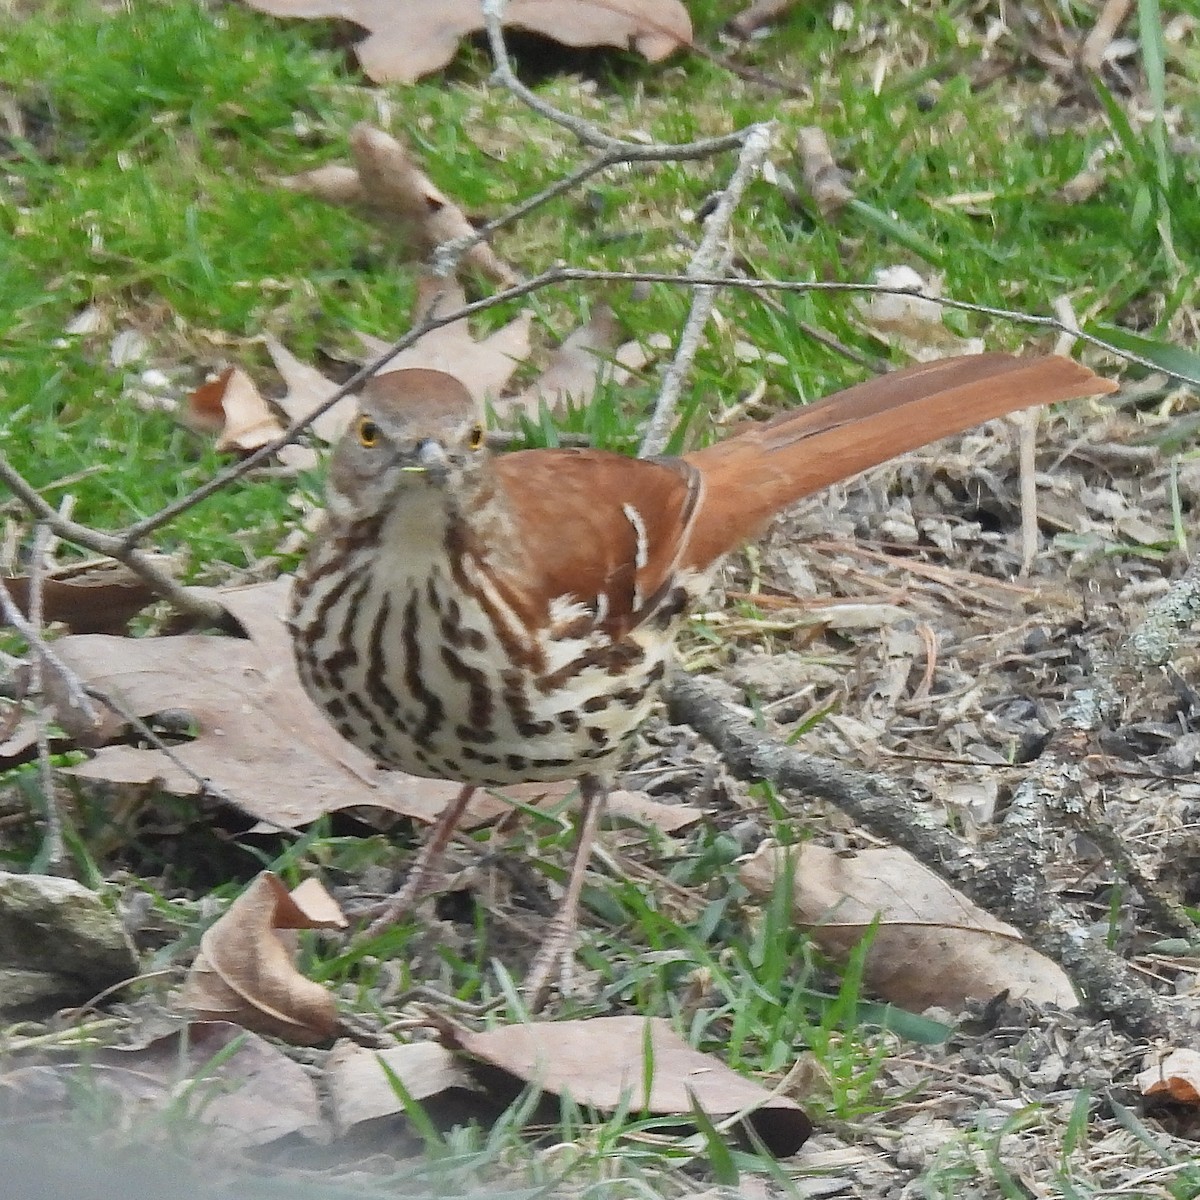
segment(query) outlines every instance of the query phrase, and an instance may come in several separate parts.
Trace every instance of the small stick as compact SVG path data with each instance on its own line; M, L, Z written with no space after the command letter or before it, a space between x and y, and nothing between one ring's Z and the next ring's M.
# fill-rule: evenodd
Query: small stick
M687 270L687 277L716 273L727 274L733 250L728 235L734 213L749 182L761 167L769 148L774 125L766 123L751 128L743 146L739 161L718 204L706 220L704 234ZM661 389L640 450L641 458L662 453L668 442L684 380L690 370L715 302L716 288L697 284L693 290L691 309L680 336L675 358L665 372Z

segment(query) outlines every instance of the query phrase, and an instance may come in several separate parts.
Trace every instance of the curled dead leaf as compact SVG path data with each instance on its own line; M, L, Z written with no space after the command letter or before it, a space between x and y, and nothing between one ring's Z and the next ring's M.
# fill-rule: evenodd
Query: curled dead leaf
M263 871L202 937L199 953L187 977L178 1004L205 1020L227 1021L299 1044L314 1044L330 1039L338 1025L336 1007L330 991L300 974L294 966L295 944L294 929L345 928L347 920L318 882L312 879L291 895L276 875Z
M230 366L215 379L206 382L187 396L180 418L196 431L218 434L216 447L219 452L235 451L249 453L272 441L283 432L283 427L247 373L239 368Z
M127 568L109 559L74 565L42 579L43 619L46 623L60 623L77 633L119 632L124 630L130 618L155 600L156 596L146 583ZM27 616L30 584L27 576L4 577L3 583L19 609ZM156 556L156 563L162 563L166 556ZM0 625L4 625L4 617L0 612Z
M362 122L351 131L350 146L355 165L335 164L279 180L282 186L342 206L361 208L375 221L396 229L421 257L443 244L473 235L473 226L462 210L431 181L415 160L411 149L394 136ZM518 277L486 243L479 243L466 252L462 262L502 286L514 285Z
M252 453L283 435L284 426L248 374L240 368L233 367L195 390L186 399L180 416L183 423L199 432L218 433L216 448L219 452ZM277 454L279 462L294 471L313 469L317 461L315 453L308 447L292 443L280 448Z

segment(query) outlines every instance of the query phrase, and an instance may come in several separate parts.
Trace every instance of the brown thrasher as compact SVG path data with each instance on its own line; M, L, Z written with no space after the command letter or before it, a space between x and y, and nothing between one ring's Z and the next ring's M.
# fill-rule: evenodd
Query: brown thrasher
M669 667L674 634L688 605L703 594L723 556L763 531L771 516L792 502L904 452L1016 410L1113 390L1114 385L1069 359L990 353L917 365L868 381L677 459L641 460L590 449L539 449L492 457L475 403L460 382L441 372L411 369L375 376L362 389L360 417L335 449L329 475L327 524L297 578L290 623L303 686L342 734L385 766L465 785L434 826L402 890L387 904L371 930L390 924L423 892L476 787L578 778L582 797L578 841L564 900L525 984L537 998L574 933L585 867L607 790Z

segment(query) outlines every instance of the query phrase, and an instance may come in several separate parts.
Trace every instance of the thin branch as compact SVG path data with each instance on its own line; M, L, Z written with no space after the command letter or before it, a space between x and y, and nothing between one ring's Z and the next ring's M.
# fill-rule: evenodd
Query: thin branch
M1031 879L1028 887L1017 887L1014 876L1027 868L1022 859L1010 860L1013 844L969 846L911 803L907 787L883 776L852 771L835 762L800 753L761 734L696 678L680 675L671 681L667 696L673 720L691 725L718 750L734 776L746 780L769 780L784 789L829 800L870 831L906 849L976 903L1019 929L1031 946L1059 963L1087 998L1090 1012L1111 1019L1138 1037L1191 1038L1190 1024L1178 1008L1151 990L1122 959L1106 946L1104 934L1079 921L1051 890Z
M0 614L8 624L12 625L28 646L35 665L40 662L51 669L61 679L69 704L94 725L100 719L76 674L56 653L40 632L41 618L40 596L35 603L33 592L41 590L31 577L30 618L26 618L12 596L2 578L0 578ZM43 689L45 675L35 672L35 678L29 690L36 693ZM35 564L33 573L34 579L39 572Z
M649 146L612 137L594 124L557 108L543 100L521 82L515 75L504 38L502 23L504 0L483 0L482 9L497 80L531 110L569 131L582 143L607 154L616 153L624 161L673 161L701 159L739 147L754 127L717 137L679 144L661 144Z
M496 232L525 217L546 203L566 193L593 176L612 166L629 160L623 153L611 152L602 155L529 197L498 217L478 226L471 235L445 242L434 250L431 262L434 273L440 277L450 277L454 275L461 260L475 246L490 239Z
M732 260L732 244L729 233L734 213L750 180L758 173L769 149L774 128L773 124L766 123L750 128L736 167L720 200L705 222L704 234L687 270L687 278L714 273L726 274ZM669 439L684 381L689 373L715 302L717 290L708 286L696 286L692 292L691 307L680 337L675 358L665 372L657 401L641 446L640 455L646 457L662 453Z
M63 517L41 497L12 466L4 455L0 452L0 478L33 516L59 537L76 545L119 561L145 581L159 597L167 601L179 612L194 616L211 624L221 624L225 618L224 609L214 601L180 583L144 556L123 536L98 531Z
M284 433L184 497L147 518L111 535L65 520L0 456L0 478L35 516L45 521L58 535L78 545L120 560L178 609L219 623L222 614L215 602L202 600L133 551L138 541L255 468L290 443L316 419L427 332L550 287L593 282L661 283L671 285L724 287L753 293L919 295L948 308L1055 332L1072 332L1077 338L1120 359L1192 385L1197 381L1088 333L1068 330L1058 318L943 297L928 297L916 290L871 283L828 281L791 281L730 276L719 274L690 277L673 272L597 270L556 265L527 280L442 314L430 315L356 373L310 413L288 426Z
M303 417L293 422L275 439L260 447L244 459L220 472L195 490L143 520L125 528L115 538L122 547L131 548L148 535L237 479L265 463L284 447L290 444L319 417L381 370L395 357L429 331L452 323L465 315L488 308L513 294L520 297L532 290L521 284L495 295L442 316L430 314L394 343L383 353L358 370L326 399Z

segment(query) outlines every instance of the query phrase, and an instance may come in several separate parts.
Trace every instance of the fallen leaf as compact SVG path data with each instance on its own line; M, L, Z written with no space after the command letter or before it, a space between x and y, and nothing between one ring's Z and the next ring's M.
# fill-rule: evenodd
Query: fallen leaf
M426 1113L434 1120L437 1105L449 1107L454 1124L464 1124L464 1110L474 1112L479 1108L483 1093L462 1062L448 1049L434 1042L423 1042L371 1051L344 1040L335 1045L326 1063L326 1080L334 1123L339 1135L372 1121L405 1114L404 1104L390 1076L398 1078L409 1095L426 1109Z
M300 827L327 813L351 807L377 808L430 824L460 789L456 783L378 770L366 755L341 738L304 693L298 679L283 615L290 578L214 594L246 631L246 639L192 635L150 638L125 638L96 635L69 636L56 641L56 650L84 682L120 698L126 709L146 718L165 710L186 711L197 736L172 748L178 760L234 798L243 811L274 826ZM162 752L145 746L103 745L89 761L65 769L80 777L110 784L157 784L172 795L196 796L199 784ZM481 790L470 807L465 828L487 823L512 810L510 805ZM571 785L536 785L507 788L505 794L529 803L544 798L562 799Z
M428 331L416 343L402 351L387 364L386 371L414 368L436 370L457 378L481 406L500 397L516 369L529 355L532 312L524 309L515 319L480 341L474 339L465 318ZM427 313L452 311L465 304L465 294L456 282L424 276L418 283L418 294L412 321L417 324ZM389 342L359 334L369 357L375 358L389 348Z
M60 623L77 633L119 632L124 630L130 618L158 598L151 589L139 576L112 560L106 559L76 565L42 579L43 619L46 623ZM28 617L29 580L27 576L5 577L2 581L19 609ZM6 623L0 612L0 625Z
M319 928L346 928L347 921L326 894L315 917L303 907L304 895L297 900L274 874L264 871L249 885L224 914L203 935L199 950L176 1005L207 1021L226 1021L297 1044L308 1045L330 1040L337 1027L337 1012L334 998L326 988L300 974L295 967L296 940L292 930Z
M412 82L450 63L462 38L485 28L480 0L387 0L245 0L252 7L276 16L306 18L334 17L348 20L368 30L370 35L354 48L365 73L375 82ZM503 15L503 26L542 35L572 47L609 45L637 51L650 61L658 61L691 42L691 22L681 0L509 0Z
M537 417L543 405L549 410L560 409L569 403L581 408L591 402L601 384L609 376L616 385L624 384L631 371L641 370L649 358L640 343L632 341L617 347L619 324L611 309L603 303L595 309L589 320L571 333L551 356L546 369L533 384L515 396L494 400L492 406L498 418L504 420L514 412L523 412L533 418Z
M282 187L339 205L360 208L376 221L397 230L421 258L443 244L473 235L474 227L461 209L431 182L413 158L412 151L396 137L362 122L351 131L350 146L355 165L331 164L279 180ZM500 259L486 242L480 242L466 251L461 262L504 287L518 282L518 275Z
M1190 1049L1174 1049L1164 1055L1157 1051L1148 1057L1148 1066L1136 1076L1136 1084L1143 1095L1154 1095L1192 1106L1200 1105L1200 1052Z
M287 388L287 394L275 401L291 423L306 416L324 402L337 390L338 386L315 368L303 363L275 338L268 336L265 340L266 347ZM353 419L355 407L354 396L348 396L310 424L309 428L312 434L327 444L335 442Z
M685 1123L696 1106L716 1121L739 1113L772 1153L782 1157L796 1153L813 1130L810 1121L794 1100L771 1092L731 1070L718 1060L688 1046L662 1018L616 1017L504 1026L480 1033L452 1026L442 1036L454 1048L547 1093L569 1097L578 1105L610 1113L627 1104L630 1111L680 1117ZM644 1089L648 1067L652 1067L649 1093Z
M3 713L4 737L0 742L0 770L6 770L32 760L36 756L38 736L36 722L31 718L24 718L19 704L15 703Z
M0 1077L0 1109L27 1117L32 1102L43 1115L56 1110L65 1116L83 1093L127 1105L123 1120L131 1127L146 1119L148 1109L181 1121L185 1112L197 1122L214 1130L213 1145L225 1152L269 1144L289 1136L315 1137L324 1129L316 1086L303 1068L265 1040L236 1025L222 1022L197 1022L141 1046L88 1050L86 1065L69 1064L21 1068ZM113 1128L123 1121L113 1112ZM83 1189L88 1196L98 1195L94 1188ZM192 1194L172 1190L173 1195Z
M859 944L876 918L880 921L868 953L865 976L873 992L918 1013L933 1004L957 1012L968 998L988 1000L1003 992L1066 1008L1078 1007L1074 991L1060 967L1022 942L1019 932L974 905L901 848L885 847L845 855L813 843L787 849L768 841L740 865L739 879L755 895L766 899L772 896L778 872L786 868L791 853L794 916L826 953L842 959Z
M685 804L667 804L654 800L646 792L617 789L609 793L605 806L606 815L612 820L625 820L640 825L654 827L664 833L673 834L693 827L704 819L705 812L702 808Z
M214 380L206 382L187 396L181 418L191 427L199 431L217 433L216 449L221 452L235 451L249 453L272 441L283 432L283 427L247 373L239 368L230 366Z
M911 290L922 295L870 294L856 300L863 324L870 333L885 344L898 346L920 363L943 357L981 353L985 347L981 338L961 338L946 327L943 319L944 309L937 301L938 289L909 266L898 266L877 270L873 282L886 287Z

